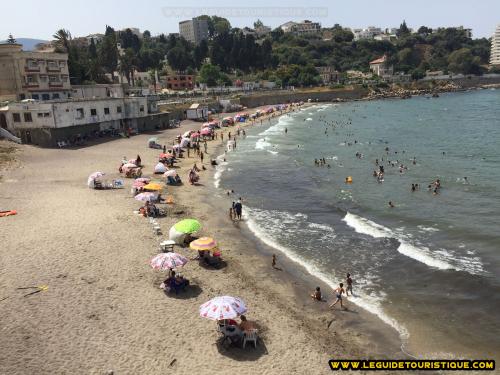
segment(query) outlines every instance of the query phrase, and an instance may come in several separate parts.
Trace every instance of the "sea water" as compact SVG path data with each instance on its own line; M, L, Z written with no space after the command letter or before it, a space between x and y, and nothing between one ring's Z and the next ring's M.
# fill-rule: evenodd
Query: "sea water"
M281 117L277 121L258 123L246 130L247 138L238 140L236 151L225 155L227 163L220 159L215 184L222 189L233 189L244 198L245 217L248 227L261 241L287 256L332 288L344 281L347 271L353 275L355 297L347 300L377 315L392 328L397 330L406 349L414 355L424 357L454 357L485 354L497 356L500 345L500 89L443 94L440 98L417 97L407 100L392 100L314 105ZM386 171L381 183L372 174L377 169L376 158ZM442 188L436 195L427 187L439 178ZM314 159L326 158L326 166L315 166ZM352 184L344 183L347 176L352 176ZM419 189L412 191L411 184L419 184Z

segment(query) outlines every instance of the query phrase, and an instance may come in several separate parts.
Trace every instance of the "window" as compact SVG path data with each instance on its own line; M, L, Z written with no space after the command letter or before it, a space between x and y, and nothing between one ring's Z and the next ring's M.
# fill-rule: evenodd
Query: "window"
M117 106L117 113L122 113L122 107L121 106Z
M43 113L37 113L37 117L39 118L43 118Z
M41 82L47 82L47 80L48 76L46 75L40 75L39 77Z
M24 121L27 122L32 122L32 117L31 113L24 113Z
M67 82L68 80L68 76L64 75L63 76L62 74L61 79L63 82Z
M13 113L13 121L16 122L21 122L21 117L19 113Z
M59 80L57 75L50 75L49 78L49 82L58 82Z
M59 93L54 93L52 96L53 99L59 99L60 97Z
M32 99L37 100L39 100L39 94L32 94Z
M48 94L42 94L42 100L50 100L50 95Z
M140 108L140 112L144 112L144 105L141 105Z
M59 64L60 67L64 67L66 64L66 62L64 61L60 61Z
M50 113L48 112L44 113L43 112L43 117L50 117Z
M77 108L76 111L77 115L76 116L77 119L81 119L84 118L84 109L82 108Z
M90 112L91 112L91 116L97 116L97 110L95 109L91 109Z
M104 113L105 115L109 115L110 113L110 109L108 108L104 108Z

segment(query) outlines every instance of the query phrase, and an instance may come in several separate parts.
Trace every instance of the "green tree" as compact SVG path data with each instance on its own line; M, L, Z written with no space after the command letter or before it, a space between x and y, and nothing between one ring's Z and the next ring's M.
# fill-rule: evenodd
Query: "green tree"
M262 27L264 26L263 22L259 19L256 21L255 21L253 25L255 29L256 28Z
M400 37L411 34L410 33L410 31L404 19L398 30L396 35L399 37Z
M102 65L105 69L111 76L112 81L114 82L114 73L118 66L118 57L117 40L115 32L113 28L107 25L105 35L102 41L99 46L99 58Z
M220 79L221 77L221 72L219 67L218 66L207 63L206 63L201 66L199 73L198 79L201 83L205 83L208 87L215 87Z
M169 51L167 55L167 59L169 64L174 70L181 71L185 71L188 67L193 65L192 57L188 51L180 46L176 46Z
M54 40L55 38L54 44L55 46L57 51L64 52L70 52L71 34L68 30L64 29L60 29L54 34L53 35Z
M470 49L466 48L462 48L451 53L448 58L448 68L451 72L455 73L468 74L481 74L482 70L480 64L480 58L473 55Z

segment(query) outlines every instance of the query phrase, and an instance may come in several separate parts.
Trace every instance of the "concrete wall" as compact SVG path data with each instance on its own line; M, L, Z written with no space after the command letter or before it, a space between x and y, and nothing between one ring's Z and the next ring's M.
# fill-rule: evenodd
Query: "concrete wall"
M365 96L368 92L368 90L361 88L356 88L351 90L346 89L340 90L309 92L298 92L282 93L271 95L256 95L240 97L240 104L249 108L267 105L302 101L307 102L310 98L312 101L329 102L334 101L338 99L347 100L359 99Z

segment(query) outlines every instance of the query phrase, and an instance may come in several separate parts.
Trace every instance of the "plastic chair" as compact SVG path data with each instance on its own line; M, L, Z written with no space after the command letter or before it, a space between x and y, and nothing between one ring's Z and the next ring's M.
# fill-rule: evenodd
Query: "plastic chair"
M244 332L243 343L243 347L244 349L247 342L247 341L255 343L254 344L255 349L257 345L257 338L258 340L257 333L257 329L251 329L253 330L246 331Z

